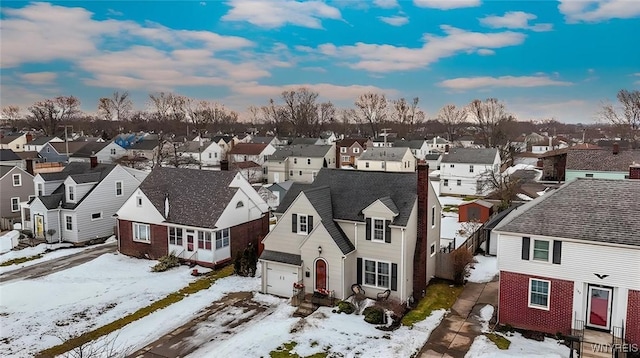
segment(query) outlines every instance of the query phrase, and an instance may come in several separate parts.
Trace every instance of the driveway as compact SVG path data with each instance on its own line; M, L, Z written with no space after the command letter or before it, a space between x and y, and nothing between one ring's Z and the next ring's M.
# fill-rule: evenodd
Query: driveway
M117 248L117 242L101 245L97 247L88 249L80 252L76 254L60 258L7 272L1 275L0 276L0 283L4 283L15 280L36 278L44 276L73 267L77 266L92 260L101 255L108 253L116 252Z

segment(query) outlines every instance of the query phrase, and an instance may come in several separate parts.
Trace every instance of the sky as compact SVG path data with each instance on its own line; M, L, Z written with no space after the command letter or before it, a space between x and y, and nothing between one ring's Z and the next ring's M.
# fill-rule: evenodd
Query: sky
M519 120L555 119L566 123L593 123L602 104L614 100L619 89L640 89L640 0L491 1L487 0L368 0L304 1L282 0L176 1L94 1L24 2L2 0L0 11L0 104L27 107L37 101L61 95L79 97L84 111L96 113L98 99L119 91L129 91L137 109L146 109L149 92L170 91L193 98L216 101L244 115L249 105L265 106L270 98L279 99L281 91L304 86L320 94L320 101L330 101L340 108L352 108L357 97L366 92L379 92L391 99L420 97L420 107L433 119L442 106L451 103L462 107L474 99L499 98Z

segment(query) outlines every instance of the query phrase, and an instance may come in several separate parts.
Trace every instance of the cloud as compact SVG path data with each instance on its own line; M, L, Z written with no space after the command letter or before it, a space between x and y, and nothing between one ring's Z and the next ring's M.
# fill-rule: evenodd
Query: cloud
M321 67L303 67L302 70L315 72L324 73L328 72L325 68Z
M446 10L460 8L472 7L476 7L481 5L481 0L414 0L413 2L415 6L425 8L433 8L442 10Z
M538 17L533 14L520 11L511 11L506 13L502 16L498 16L492 15L479 19L480 23L484 26L492 28L524 29L526 29L538 32L549 31L553 29L553 25L548 23L542 23L533 25L529 25L529 21L534 20Z
M113 16L122 16L125 15L121 12L113 9L108 9L107 12L108 15Z
M565 123L591 123L595 121L595 114L598 110L599 102L580 99L568 99L560 101L550 99L547 101L538 101L532 102L530 97L509 101L507 105L511 112L515 114L520 120L539 119L545 119L554 118Z
M374 0L373 2L376 7L387 9L391 9L394 8L399 7L398 1L396 0Z
M321 20L326 19L341 20L342 18L340 10L321 1L314 1L302 2L291 0L272 0L268 1L258 0L231 0L227 3L231 8L228 13L222 17L222 21L245 21L257 26L270 29L284 26L288 24L303 27L318 29L322 28Z
M615 18L624 19L634 18L640 16L640 2L627 0L604 0L600 1L594 0L559 0L558 10L565 16L565 20L569 23L586 22L600 22Z
M417 69L426 67L443 58L450 57L459 53L475 52L479 49L493 49L522 44L526 36L524 34L510 31L495 33L487 33L471 32L459 29L443 24L441 28L445 33L444 37L431 34L423 35L424 46L416 48L403 47L385 44L368 44L359 42L354 45L338 46L328 43L318 46L317 51L326 56L336 57L343 61L351 59L355 62L347 64L350 68L375 72L386 72Z
M494 55L495 53L495 51L494 50L486 49L478 49L477 52L479 55L484 56Z
M397 16L385 17L380 16L378 19L390 25L395 26L402 26L408 23L409 22L409 18L405 16Z
M54 82L57 78L57 74L53 72L34 72L32 73L28 73L20 74L19 77L21 80L29 83L39 85L46 84L50 84Z
M495 77L483 76L481 77L463 77L445 80L439 83L438 85L445 88L457 90L466 90L490 87L513 87L524 88L548 86L569 86L573 83L554 80L546 76L507 76Z

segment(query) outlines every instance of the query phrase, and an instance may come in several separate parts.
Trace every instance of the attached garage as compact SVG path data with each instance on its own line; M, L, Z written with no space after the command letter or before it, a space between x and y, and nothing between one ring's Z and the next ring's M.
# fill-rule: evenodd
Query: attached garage
M263 275L263 292L265 293L288 298L292 297L293 291L293 284L301 280L301 260L299 255L295 255L265 250L261 256Z

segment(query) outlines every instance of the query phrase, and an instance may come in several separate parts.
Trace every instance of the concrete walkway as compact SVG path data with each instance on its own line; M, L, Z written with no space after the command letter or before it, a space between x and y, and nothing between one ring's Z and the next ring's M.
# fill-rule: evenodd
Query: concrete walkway
M481 334L481 325L478 319L481 308L488 304L493 305L495 309L491 324L495 323L497 310L499 281L497 276L489 283L467 283L457 300L452 307L450 311L440 324L431 334L427 342L420 351L418 358L445 357L463 358L469 349L475 338Z

